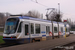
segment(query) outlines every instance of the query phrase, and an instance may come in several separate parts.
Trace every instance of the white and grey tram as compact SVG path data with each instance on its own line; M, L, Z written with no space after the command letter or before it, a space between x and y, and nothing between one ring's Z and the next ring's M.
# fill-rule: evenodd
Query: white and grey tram
M9 18L6 20L5 27L3 35L3 39L6 43L10 43L14 42L19 43L26 43L33 42L39 40L39 41L46 40L54 39L56 37L61 38L59 37L63 37L63 35L65 32L65 28L64 23L58 22L52 21L54 22L47 20L46 20L35 18L25 16L21 16L19 17L15 17ZM67 35L69 35L69 26L70 25L66 24L66 29L67 27L66 31L67 29L66 34Z

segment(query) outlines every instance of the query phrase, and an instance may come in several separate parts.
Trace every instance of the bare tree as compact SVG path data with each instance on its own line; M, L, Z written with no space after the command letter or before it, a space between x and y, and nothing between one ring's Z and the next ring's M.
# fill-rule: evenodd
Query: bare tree
M62 19L62 15L60 14L56 14L55 19L55 21L60 22L62 22L61 17Z
M0 26L4 26L5 24L5 22L8 17L9 16L5 15L5 13L0 13Z
M24 15L27 16L28 16L36 18L42 18L40 17L41 15L38 11L32 10L30 12L29 10L27 14Z
M0 13L0 21L1 21L0 25L3 25L3 21L4 15L3 13Z

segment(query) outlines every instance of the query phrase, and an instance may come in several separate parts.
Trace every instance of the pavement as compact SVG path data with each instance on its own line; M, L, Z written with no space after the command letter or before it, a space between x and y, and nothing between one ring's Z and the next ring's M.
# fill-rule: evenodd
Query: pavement
M61 38L49 40L38 42L25 44L13 46L2 48L0 48L0 50L49 50L57 46L60 46L71 43L75 41L75 35L70 35L70 36L65 38Z

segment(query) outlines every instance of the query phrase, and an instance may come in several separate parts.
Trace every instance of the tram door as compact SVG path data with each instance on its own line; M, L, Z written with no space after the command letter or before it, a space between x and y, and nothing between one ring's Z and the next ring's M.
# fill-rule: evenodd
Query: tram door
M25 39L25 43L30 42L30 38L29 29L29 23L24 23L24 31Z
M29 35L29 25L27 24L25 24L25 36Z

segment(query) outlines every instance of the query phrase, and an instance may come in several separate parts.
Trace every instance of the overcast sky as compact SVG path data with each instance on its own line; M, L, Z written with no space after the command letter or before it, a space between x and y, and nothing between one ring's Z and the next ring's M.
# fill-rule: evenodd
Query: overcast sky
M39 11L41 13L45 14L46 13L46 10L47 8L57 8L58 9L58 3L60 3L60 10L63 13L63 19L67 19L67 18L70 18L72 21L75 21L75 0L37 0L38 1L38 3L40 3L40 4L38 4L34 2L32 2L31 0L0 0L0 12L8 12L12 14L20 14L20 13L27 13L29 10L36 10ZM39 5L42 4L46 6ZM35 1L35 0L32 1ZM46 7L47 6L47 7Z

